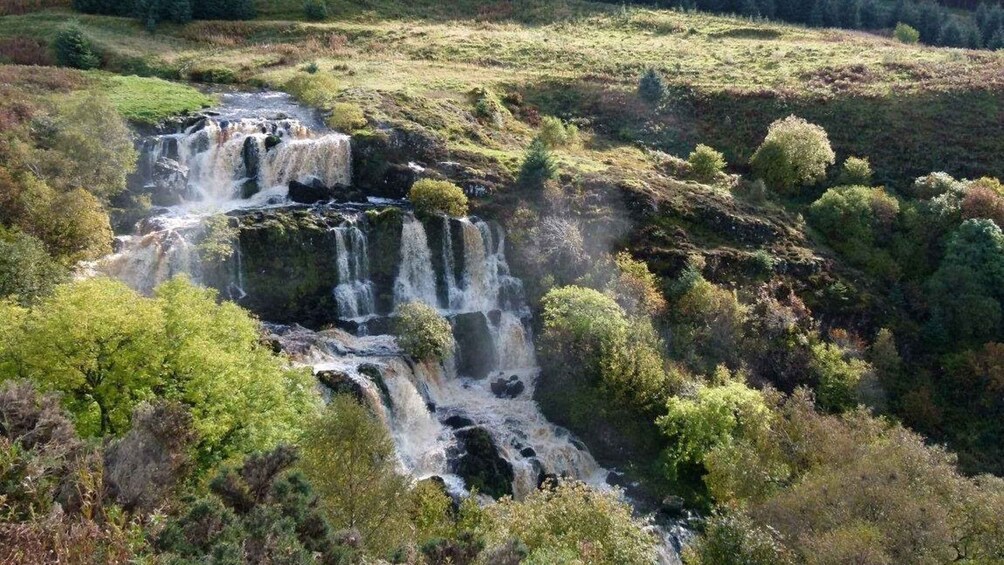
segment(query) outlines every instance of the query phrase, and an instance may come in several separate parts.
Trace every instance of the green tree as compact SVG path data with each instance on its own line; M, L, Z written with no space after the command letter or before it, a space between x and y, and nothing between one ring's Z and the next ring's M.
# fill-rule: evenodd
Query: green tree
M466 216L468 212L468 199L461 188L450 182L427 179L421 179L413 184L409 192L408 197L418 213L433 215L442 214L458 217Z
M578 128L573 124L566 124L559 118L551 116L545 116L542 120L538 137L548 148L553 148L576 144L578 141Z
M419 361L441 361L451 354L454 348L454 340L451 327L448 321L432 307L420 302L410 302L398 308L398 316L395 326L395 332L400 347L406 354Z
M723 154L704 144L698 144L694 151L689 154L688 161L692 171L698 178L706 180L712 180L724 170L726 163Z
M542 554L559 555L597 565L647 565L654 561L654 538L632 517L630 507L614 493L594 490L582 483L561 481L558 485L549 484L518 502L507 497L485 509L485 518L480 531L485 538L489 548L499 546L514 538L522 541L530 551L530 563L556 563L543 558ZM559 561L572 564L577 561Z
M53 44L57 62L61 65L85 70L99 67L101 62L93 47L92 43L76 23L71 23L65 27L57 34Z
M129 418L136 403L155 397L155 389L163 384L162 368L163 356L158 345L163 342L163 317L155 303L139 296L122 284L105 279L90 279L61 286L47 299L34 308L23 322L13 343L4 344L14 369L3 378L23 378L33 381L43 392L60 391L81 433L88 436L122 433L128 429Z
M195 458L202 469L234 455L267 448L298 437L300 420L315 409L317 398L309 371L286 369L284 361L260 343L259 323L234 303L217 303L215 292L195 286L182 277L159 286L155 298L143 298L119 282L99 277L61 285L51 296L21 316L20 324L10 334L15 338L1 345L0 358L6 359L0 379L21 378L32 380L44 391L60 391L82 434L89 436L125 433L133 410L140 401L164 398L180 401L190 410L198 437Z
M837 181L838 185L851 186L871 186L873 173L868 158L860 158L851 156L847 158L842 165Z
M785 565L794 563L790 552L783 544L776 532L757 523L747 515L741 512L723 512L708 519L703 534L687 547L684 554L687 565Z
M322 0L307 0L303 5L304 14L309 20L320 21L327 19L328 13L327 4Z
M23 306L27 306L50 294L55 286L63 281L68 275L65 269L50 256L41 241L36 238L18 231L9 232L0 227L0 300L13 299Z
M544 142L538 138L533 140L528 149L521 166L518 178L519 185L525 189L541 190L545 182L553 178L557 173L557 164Z
M780 191L789 192L799 186L816 184L825 178L827 167L835 163L835 157L825 130L821 127L794 116L790 116L772 123L764 141L752 156L750 163L755 173L769 185Z
M660 417L657 422L661 430L670 439L670 445L665 454L669 475L675 478L681 470L695 466L702 467L706 456L713 450L743 438L762 434L770 424L771 412L762 394L738 381L731 380L719 386L700 386L693 397L673 397L668 400L666 414Z
M90 94L72 98L61 105L47 133L43 136L36 136L38 149L32 157L34 168L47 183L58 190L67 191L78 188L85 190L104 202L125 189L127 176L134 170L138 156L134 148L130 129L107 97L99 94Z
M655 104L660 103L667 93L667 89L663 77L653 68L649 68L641 78L639 82L638 91L639 96L644 100L650 103Z
M301 442L302 456L300 466L320 497L321 507L335 529L354 529L359 531L366 547L377 555L386 555L408 541L410 534L406 526L409 494L406 478L398 474L394 443L382 423L365 407L349 395L335 395L325 410L307 422Z
M900 22L896 24L893 34L894 37L899 41L906 44L915 44L919 42L920 38L920 32L908 24Z
M836 345L819 343L812 346L812 361L810 365L818 380L816 389L817 399L819 407L832 412L847 411L858 404L857 391L863 376L872 369L866 362L859 359L848 358L843 350Z

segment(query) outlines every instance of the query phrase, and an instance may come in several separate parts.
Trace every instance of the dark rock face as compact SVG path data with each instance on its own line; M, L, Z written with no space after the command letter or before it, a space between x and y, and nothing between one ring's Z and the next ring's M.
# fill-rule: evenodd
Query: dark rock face
M332 321L337 310L332 290L337 277L334 249L336 244L331 228L344 221L337 212L316 212L286 209L257 211L237 217L245 296L239 303L264 319L284 324L296 323L315 328ZM204 265L206 283L224 292L231 283L236 267L232 258L227 263L216 265Z
M181 203L187 194L188 168L171 158L161 157L154 164L149 174L153 180L154 187L151 196L152 203L157 206L173 206Z
M507 379L500 378L491 383L491 390L494 395L499 398L503 398L512 399L518 397L525 389L525 385L514 375Z
M369 195L390 198L404 198L417 176L417 171L408 163L431 164L442 160L446 154L445 143L434 134L419 128L412 129L388 129L352 136L352 160L353 184Z
M447 426L454 429L459 429L473 426L474 422L468 418L458 415L453 415L443 420L442 423Z
M488 318L482 312L461 313L452 318L453 334L458 346L457 361L457 368L461 375L479 379L487 377L489 373L498 366L498 357L490 331Z
M295 202L303 204L311 204L331 200L333 196L332 190L315 180L309 183L304 183L294 180L289 183L288 195L289 199Z
M318 380L334 394L349 394L355 397L357 401L364 402L365 397L362 386L357 383L347 374L340 371L327 370L323 371L318 371L315 375Z
M456 434L465 451L456 464L456 473L463 479L469 488L477 488L479 492L487 494L495 498L512 494L512 483L515 476L511 465L499 455L499 451L491 435L483 428L472 428L459 431Z
M384 405L388 407L392 406L392 402L389 391L383 378L382 372L378 366L369 363L360 365L357 369L359 372L369 378L377 387L380 392Z
M404 216L400 209L391 207L380 211L371 211L366 214L369 224L369 243L370 277L374 287L376 309L378 313L387 314L393 310L394 285L401 263L401 241ZM375 330L370 328L372 334Z

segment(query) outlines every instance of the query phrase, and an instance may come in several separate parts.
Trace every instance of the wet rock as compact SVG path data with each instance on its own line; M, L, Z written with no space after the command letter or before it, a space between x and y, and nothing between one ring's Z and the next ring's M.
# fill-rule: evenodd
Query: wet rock
M366 363L358 366L357 370L362 374L369 378L377 387L381 394L382 400L387 407L392 407L392 402L389 391L383 378L382 371L377 365Z
M477 427L456 432L456 437L463 446L465 452L456 463L456 472L465 482L468 488L475 488L480 492L496 498L512 494L512 484L514 477L512 466L501 456L493 438L484 428Z
M458 346L456 358L458 371L462 375L479 379L487 377L498 365L498 356L489 326L487 317L482 312L473 312L455 315L452 319L453 334Z
M289 199L295 202L305 204L312 204L330 200L334 197L332 191L315 179L309 183L305 183L294 180L289 183L288 195Z
M493 394L498 398L505 398L512 399L518 397L525 389L525 385L514 375L508 379L500 378L491 383L490 387Z
M334 370L323 370L315 373L315 377L334 394L350 394L355 397L357 401L364 402L364 392L362 386L356 382L345 372Z
M266 136L264 140L264 146L267 152L282 142L282 138L277 135L271 134Z
M154 186L151 196L152 203L157 206L173 206L181 203L187 193L187 189L189 169L175 160L165 157L159 157L155 163L151 172Z
M242 159L245 170L245 176L249 179L257 180L260 172L260 148L256 138L250 136L245 138L242 150Z
M499 326L501 322L501 310L495 309L488 312L488 317L491 322L494 326Z
M539 488L541 488L548 484L553 485L557 485L561 481L561 477L557 474L553 473L548 473L542 471L538 473L537 486Z
M536 457L536 451L531 447L525 447L520 450L520 455L526 458Z
M682 516L685 508L685 502L682 497L674 495L670 495L663 498L660 507L660 511L671 516Z
M441 421L443 424L453 429L459 429L473 426L474 422L468 418L458 415L453 415Z

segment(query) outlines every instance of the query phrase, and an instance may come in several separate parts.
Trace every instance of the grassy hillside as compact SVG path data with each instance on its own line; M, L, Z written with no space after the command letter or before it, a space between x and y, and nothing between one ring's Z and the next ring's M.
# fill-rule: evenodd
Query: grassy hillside
M542 113L580 120L601 138L583 154L565 157L589 170L613 148L641 144L683 155L700 141L721 148L733 165L742 166L772 120L794 112L825 126L839 155L868 154L880 180L897 183L947 165L957 176L1004 175L1004 166L996 157L1003 148L1000 88L1004 83L1004 56L995 53L908 46L870 34L755 23L738 19L568 1L493 3L467 1L454 3L381 1L329 3L331 18L323 23L302 22L300 1L262 1L258 22L196 22L183 27L164 25L152 36L134 21L47 11L8 18L0 24L0 37L51 36L72 16L101 47L109 66L122 72L220 82L267 84L280 87L310 63L316 63L326 96L317 103L330 106L339 101L357 104L373 121L408 121L442 134L456 148L489 151L503 162L525 146L534 120L521 116L489 130L470 120L472 88L487 87L500 95L518 94ZM640 103L634 93L638 77L649 66L663 72L674 94L659 109Z

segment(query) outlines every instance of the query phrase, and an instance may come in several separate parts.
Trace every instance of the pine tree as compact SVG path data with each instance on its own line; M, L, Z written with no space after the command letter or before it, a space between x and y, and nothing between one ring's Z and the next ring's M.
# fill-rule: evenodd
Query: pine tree
M988 11L986 18L984 20L984 24L981 30L983 34L984 42L988 44L996 32L1004 26L1004 9L1002 9L1000 5L996 5Z
M860 0L842 0L840 8L841 26L849 29L859 29L862 27L861 8Z
M963 45L963 37L962 32L958 24L952 19L947 22L942 28L938 40L938 44L943 46L954 47L958 47Z
M807 24L813 27L823 27L826 23L826 0L814 0Z
M973 49L980 49L983 45L982 33L976 24L969 22L963 29L963 45L968 48Z
M186 24L192 20L192 6L190 0L168 0L168 6L166 11L166 15L173 23L180 24Z
M942 22L946 19L943 15L942 10L933 0L928 0L921 5L919 16L919 20L917 28L921 35L921 41L928 44L934 44L938 42L942 26Z
M742 0L739 10L740 15L751 18L756 18L761 15L756 0Z
M825 25L828 27L841 27L841 19L840 4L839 0L824 0L824 13Z
M774 0L759 0L758 3L760 15L765 18L770 19L775 19L776 15L776 5Z
M649 68L640 80L638 90L639 96L645 100L653 104L658 103L663 99L666 93L666 87L662 77L654 68Z
M100 59L93 49L91 42L83 32L74 22L59 32L54 41L54 49L56 53L57 62L61 65L81 69L94 69L100 65Z
M550 152L542 141L535 138L528 149L519 174L518 182L523 188L532 189L542 189L545 181L549 180L554 177L557 171L557 166Z
M986 44L986 48L994 51L1004 49L1004 28L998 28L997 30Z
M980 2L979 6L975 12L974 17L976 24L982 32L987 19L989 13L989 9L986 2Z
M876 0L863 0L860 7L861 23L863 29L877 29L883 27L883 24Z

